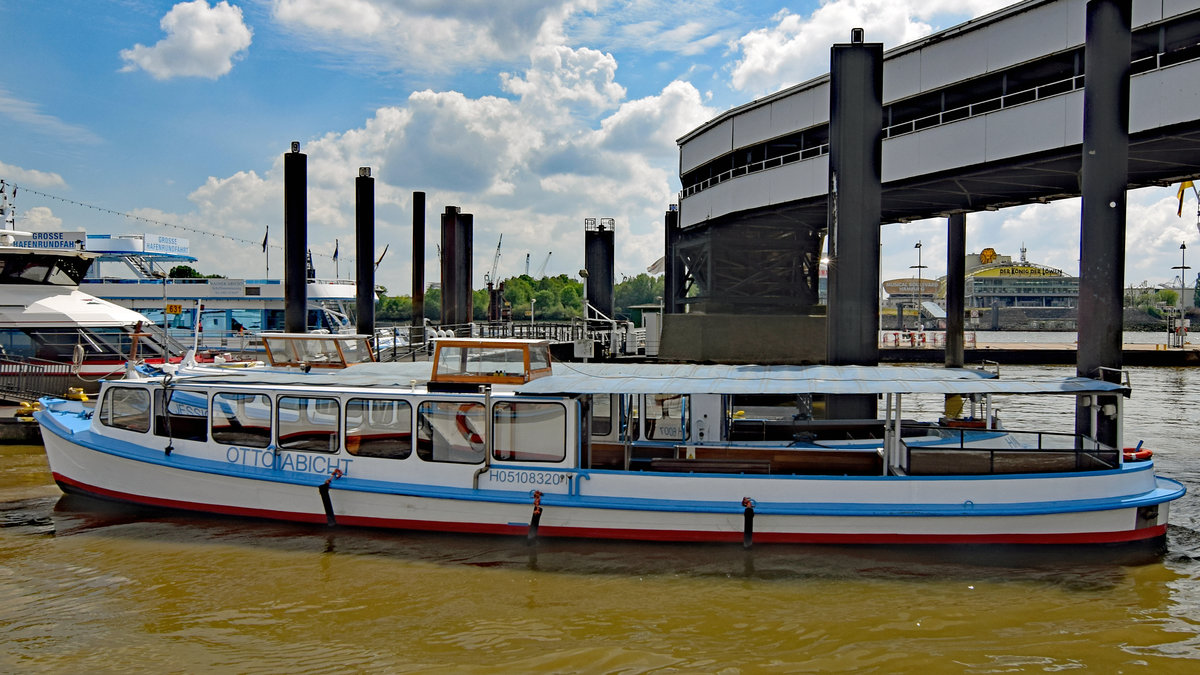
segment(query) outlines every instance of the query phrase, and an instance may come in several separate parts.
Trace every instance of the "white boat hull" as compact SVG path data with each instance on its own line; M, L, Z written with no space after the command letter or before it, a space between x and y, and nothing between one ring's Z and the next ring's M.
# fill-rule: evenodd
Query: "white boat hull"
M211 513L321 523L332 518L337 524L406 529L525 535L533 522L535 491L542 493L537 535L663 541L745 541L748 535L755 543L1023 543L1060 544L1125 542L1158 538L1165 535L1169 501L1183 491L1176 482L1154 477L1150 463L1115 471L1046 476L942 478L687 475L563 470L526 466L494 466L480 474L477 488L472 486L477 465L461 465L439 487L360 479L350 467L341 478L329 475L341 462L334 456L306 459L304 469L281 459L253 462L217 462L189 457L184 440L171 455L137 447L104 447L89 430L72 431L42 418L47 453L53 475L64 490L133 503ZM331 511L326 513L319 487L328 479ZM741 500L750 497L751 518Z

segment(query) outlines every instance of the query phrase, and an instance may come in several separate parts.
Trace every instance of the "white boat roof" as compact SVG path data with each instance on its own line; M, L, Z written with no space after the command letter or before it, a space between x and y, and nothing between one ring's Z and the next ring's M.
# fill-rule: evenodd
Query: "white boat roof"
M1080 377L1027 380L1004 380L987 371L914 366L740 365L626 364L595 364L555 363L553 375L534 380L517 388L519 394L580 393L674 394L895 394L918 393L961 394L989 393L1006 394L1128 392L1124 386L1113 383Z
M515 387L518 394L594 394L613 393L636 394L896 394L919 393L954 394L1081 394L1114 392L1129 393L1123 385L1087 378L1001 379L983 370L906 366L800 366L572 363L554 362L554 374ZM235 370L215 375L180 376L176 384L268 386L402 388L429 381L430 362L363 363L329 373L273 372L253 369Z

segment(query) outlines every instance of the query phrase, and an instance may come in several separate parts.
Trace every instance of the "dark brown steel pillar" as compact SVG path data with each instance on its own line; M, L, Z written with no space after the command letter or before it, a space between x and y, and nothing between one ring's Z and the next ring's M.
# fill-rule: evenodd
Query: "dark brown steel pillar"
M443 325L461 325L469 323L472 317L473 299L471 284L471 265L473 230L473 215L463 214L458 206L447 206L441 217L441 284L442 305L441 310L441 321Z
M679 226L679 212L677 206L673 205L665 214L664 293L663 301L664 305L663 314L674 314L682 312L682 299L685 293L681 287L683 275L682 264L680 263L676 247L680 237Z
M853 28L850 44L835 44L831 50L830 89L828 226L830 246L828 281L827 362L832 365L877 365L879 361L879 320L882 106L882 43L863 43L863 31ZM829 419L876 418L877 398L873 395L840 395L828 399L826 410Z
M413 209L412 280L412 326L422 328L424 319L424 282L425 260L425 193L418 191L413 193Z
M375 328L374 259L375 233L374 181L369 167L361 167L355 183L356 193L356 314L358 334L373 335Z
M1131 51L1131 0L1091 0L1087 3L1085 51L1086 70L1081 171L1081 233L1077 375L1118 381L1118 373L1102 372L1100 368L1120 369L1122 365L1122 315L1126 222L1126 193L1128 177L1130 55ZM1116 421L1100 414L1096 429L1092 429L1090 409L1076 407L1076 433L1093 435L1102 442L1114 446L1117 441Z
M615 242L614 221L610 218L585 218L585 265L588 275L585 281L587 302L604 316L613 317L614 309Z
M291 333L304 333L307 329L307 209L306 186L306 154L300 152L300 142L293 141L289 153L284 154L284 249L285 331Z
M951 214L948 220L948 242L947 263L945 365L948 368L960 368L964 366L965 284L965 254L966 222L965 213Z

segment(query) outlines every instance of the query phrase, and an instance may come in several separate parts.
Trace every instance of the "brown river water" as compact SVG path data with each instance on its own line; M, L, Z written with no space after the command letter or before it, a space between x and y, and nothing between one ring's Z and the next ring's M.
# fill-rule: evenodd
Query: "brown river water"
M520 539L413 534L296 525L135 509L60 494L38 446L0 446L0 673L329 673L333 672L596 673L770 673L837 672L999 673L1080 670L1103 673L1200 673L1200 369L1131 369L1135 395L1127 403L1127 445L1143 440L1155 450L1159 471L1188 485L1189 494L1173 504L1166 552L1102 548L845 547L656 545L545 540L530 548ZM1000 414L1011 429L1070 419L1070 410L1023 409L1014 402ZM1002 374L1073 373L1063 368L1005 367ZM916 401L909 413L938 403Z

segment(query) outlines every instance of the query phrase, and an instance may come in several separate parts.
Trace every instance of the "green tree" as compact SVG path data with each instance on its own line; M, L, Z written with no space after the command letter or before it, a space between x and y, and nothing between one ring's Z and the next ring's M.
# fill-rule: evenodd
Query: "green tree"
M441 288L430 288L425 292L424 307L424 317L436 322L441 320Z
M168 273L168 278L204 278L201 274L189 265L178 265L171 268Z
M569 316L582 316L582 302L581 293L582 285L576 282L565 285L559 293L559 302Z
M641 273L634 277L623 279L621 283L616 284L614 291L614 311L620 316L635 319L640 319L640 313L635 317L629 308L634 305L657 303L664 293L664 277Z

